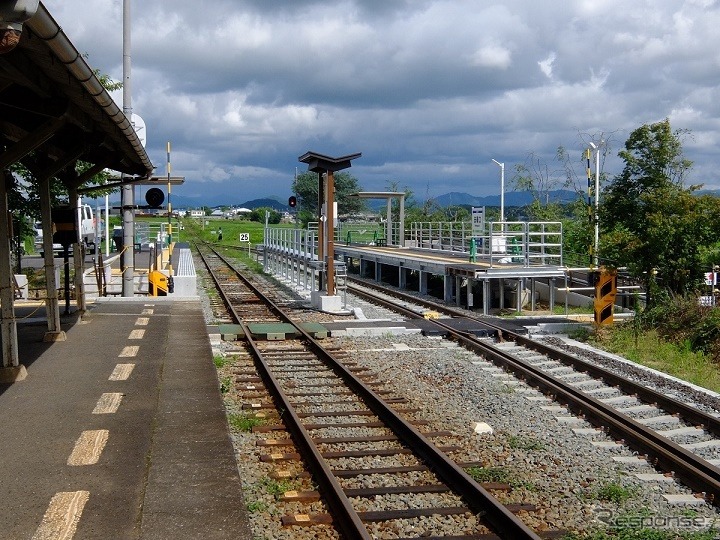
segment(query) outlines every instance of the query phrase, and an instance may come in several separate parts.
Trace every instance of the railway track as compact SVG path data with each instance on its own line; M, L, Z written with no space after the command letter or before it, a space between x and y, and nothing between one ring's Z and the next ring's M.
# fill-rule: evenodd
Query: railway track
M386 392L382 384L339 350L329 350L321 345L316 326L298 321L297 314L274 303L235 270L230 262L204 245L197 248L236 324L240 325L254 360L253 366L237 370L235 383L249 400L245 407L276 422L258 429L270 436L258 443L263 450L262 459L277 465L274 475L278 478L294 477L300 488L284 493L281 498L298 510L282 517L286 526L335 527L343 538L411 538L418 537L456 539L557 537L561 532L548 531L538 534L530 529L513 513L533 511L529 505L504 506L490 492L511 489L507 484L479 484L465 469L482 464L454 461L450 456L458 449L450 432L434 431L406 403L405 397ZM258 325L275 332L282 328L286 338L281 341L256 339ZM297 461L303 461L310 473L297 470Z
M510 331L485 319L476 319L469 313L363 281L351 280L349 292L399 312L410 318L422 318L429 309L446 316L472 319L483 325L496 339L481 338L461 330L442 319L433 320L432 324L442 328L445 335L530 384L623 444L629 445L657 469L676 478L717 507L720 502L720 422L717 416L674 398L661 391L650 388L559 349Z

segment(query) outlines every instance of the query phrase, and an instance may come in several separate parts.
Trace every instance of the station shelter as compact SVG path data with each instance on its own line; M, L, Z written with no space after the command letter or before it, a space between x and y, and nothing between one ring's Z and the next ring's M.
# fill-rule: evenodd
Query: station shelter
M47 286L47 342L65 339L60 324L60 313L53 257L53 220L50 193L60 185L68 191L69 201L77 201L78 189L87 188L97 174L107 169L122 174L121 184L131 183L150 177L154 168L130 120L115 103L91 68L42 3L27 9L23 2L5 2L0 8L0 21L4 30L0 30L0 148L0 215L10 215L13 209L10 205L14 193L27 189L25 182L30 182L39 196L43 228L44 270ZM14 313L15 291L10 249L11 232L9 220L0 220L0 325L2 345L2 363L0 367L0 381L7 382L24 378L24 368L19 361L17 326ZM73 245L75 276L82 276L82 260L79 243ZM80 312L85 309L82 277L75 283L77 308ZM14 171L19 168L28 172L21 181Z

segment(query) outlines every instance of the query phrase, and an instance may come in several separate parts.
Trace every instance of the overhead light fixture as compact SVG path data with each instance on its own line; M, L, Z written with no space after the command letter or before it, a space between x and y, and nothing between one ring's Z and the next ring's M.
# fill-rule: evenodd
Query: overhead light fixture
M15 0L13 1L0 3L0 54L4 54L10 52L16 47L20 40L23 28L23 23L35 15L39 4L39 0Z

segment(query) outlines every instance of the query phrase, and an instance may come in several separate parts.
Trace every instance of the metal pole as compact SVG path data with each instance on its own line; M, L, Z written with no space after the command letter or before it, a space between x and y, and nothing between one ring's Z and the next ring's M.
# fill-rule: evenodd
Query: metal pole
M594 219L591 202L592 176L590 165L591 153L593 151L589 148L585 151L585 155L587 162L586 168L587 178L587 204L589 220L592 226ZM594 253L591 253L590 261L591 269L595 264L595 258ZM590 248L592 252L594 252L595 246L594 245ZM589 143L593 146L594 147L593 143Z
M123 225L123 253L121 257L122 275L122 297L134 297L134 240L133 236L134 230L134 191L132 185L124 185L121 190ZM131 69L130 48L131 44L130 21L130 0L123 0L123 113L132 123L131 82Z
M598 259L599 249L599 195L600 191L599 180L599 159L600 149L599 146L596 150L595 177L595 211L594 216L595 220L594 239L594 265L597 267L599 263Z
M596 268L598 265L599 237L599 159L599 154L600 150L599 146L592 142L589 143L596 155L594 187L594 211L593 213L594 229L593 260L593 264ZM589 160L590 156L588 152L588 170L589 168Z
M172 231L171 216L172 212L171 199L171 169L170 154L171 146L168 140L167 147L167 180L168 202L167 208L168 216L168 229L167 233L168 243L168 261L169 259L168 269L171 277L173 273L172 266Z
M501 173L501 180L500 203L500 222L505 222L504 211L504 174L505 164L501 163L494 159L491 160L500 167Z
M105 246L105 256L109 258L110 248L110 235L109 228L110 224L109 205L109 196L105 194L105 220L104 224Z

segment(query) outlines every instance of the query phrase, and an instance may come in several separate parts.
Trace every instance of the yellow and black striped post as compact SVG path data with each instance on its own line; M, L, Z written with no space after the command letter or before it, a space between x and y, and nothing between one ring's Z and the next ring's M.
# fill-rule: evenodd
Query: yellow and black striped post
M608 269L601 267L596 273L594 307L594 321L596 325L613 324L614 305L617 292L617 271Z

